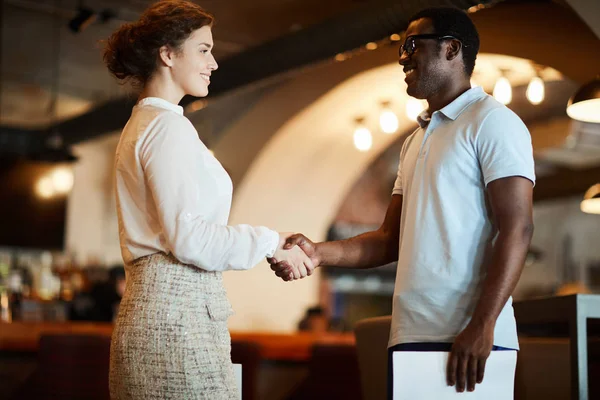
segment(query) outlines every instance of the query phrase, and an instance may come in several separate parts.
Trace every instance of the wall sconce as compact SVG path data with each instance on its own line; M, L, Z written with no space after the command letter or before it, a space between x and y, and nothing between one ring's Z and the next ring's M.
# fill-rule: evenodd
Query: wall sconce
M570 98L566 111L570 118L580 121L595 123L600 123L600 77L598 77L584 85Z
M51 176L53 186L57 193L62 194L66 194L70 192L73 187L74 181L73 173L71 169L67 167L59 167L54 170Z
M40 178L36 185L35 190L39 198L48 199L55 196L68 194L73 187L74 182L74 178L72 169L65 166L55 168L51 173Z
M584 196L584 200L581 202L580 207L581 211L591 214L600 214L600 183L598 183L589 188L586 192Z
M381 129L384 133L389 134L395 133L397 131L399 124L398 118L390 107L390 102L385 100L382 104L382 110L379 117L379 121Z
M49 176L45 176L38 181L36 185L36 192L39 197L45 199L51 198L55 193L52 180Z
M356 126L353 137L355 146L359 151L363 152L367 151L371 149L373 140L372 135L368 128L364 124L364 118L360 117L361 118L356 118Z

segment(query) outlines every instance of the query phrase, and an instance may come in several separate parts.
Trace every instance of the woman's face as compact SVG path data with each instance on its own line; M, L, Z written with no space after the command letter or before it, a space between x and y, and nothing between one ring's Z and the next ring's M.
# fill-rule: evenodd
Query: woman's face
M175 55L171 69L173 78L176 84L182 89L184 93L197 97L203 97L208 95L208 88L212 71L216 70L218 66L212 54L213 42L211 28L210 26L205 26L194 31L182 45L179 52Z

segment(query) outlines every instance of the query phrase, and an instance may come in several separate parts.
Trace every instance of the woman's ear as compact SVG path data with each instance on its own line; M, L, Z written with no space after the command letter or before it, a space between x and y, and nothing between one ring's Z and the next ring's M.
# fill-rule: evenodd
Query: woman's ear
M173 60L175 56L175 53L169 46L165 45L166 46L162 46L159 50L159 57L161 61L165 66L172 67L173 65Z

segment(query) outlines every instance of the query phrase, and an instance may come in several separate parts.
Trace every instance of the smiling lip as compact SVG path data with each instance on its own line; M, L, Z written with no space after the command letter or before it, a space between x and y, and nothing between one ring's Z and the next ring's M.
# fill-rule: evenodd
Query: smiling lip
M412 79L413 74L416 72L416 68L412 67L406 67L404 68L405 76L405 81L407 84L410 77Z
M201 78L208 84L210 84L210 75L202 74L200 74Z

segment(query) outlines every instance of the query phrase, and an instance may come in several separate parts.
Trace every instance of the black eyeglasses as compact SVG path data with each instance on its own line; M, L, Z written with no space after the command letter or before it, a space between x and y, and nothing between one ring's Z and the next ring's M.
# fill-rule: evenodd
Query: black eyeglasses
M401 58L405 51L409 56L413 54L416 49L416 39L426 39L445 40L450 39L459 40L462 46L467 47L459 39L455 37L450 35L428 34L422 34L418 35L412 35L407 37L404 43L400 46L399 55Z

